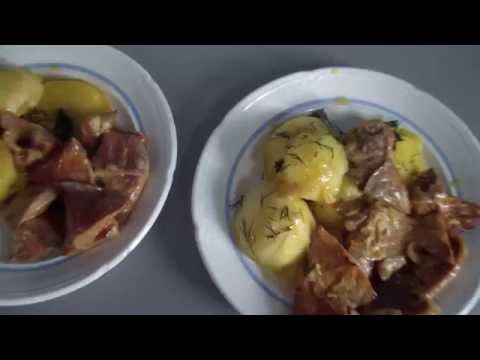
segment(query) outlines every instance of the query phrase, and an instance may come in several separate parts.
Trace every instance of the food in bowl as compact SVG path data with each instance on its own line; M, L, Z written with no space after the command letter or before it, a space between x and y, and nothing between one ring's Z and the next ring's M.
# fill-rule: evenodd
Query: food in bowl
M139 133L123 130L117 127L118 113L109 96L96 86L84 80L68 78L45 78L20 68L0 69L0 187L0 218L9 234L8 252L0 260L17 263L34 262L61 255L73 255L91 248L117 235L132 213L149 177L149 160L145 136Z
M398 122L375 119L367 120L346 132L332 124L324 111L315 111L289 120L277 126L269 133L263 144L263 171L262 181L233 204L236 208L233 225L234 234L239 247L265 271L281 277L294 272L290 286L294 293L293 314L310 315L336 314L340 315L363 314L434 314L441 312L434 301L437 296L459 272L466 252L461 233L480 222L480 206L453 196L447 192L447 187L426 160L422 139L412 131L399 127Z

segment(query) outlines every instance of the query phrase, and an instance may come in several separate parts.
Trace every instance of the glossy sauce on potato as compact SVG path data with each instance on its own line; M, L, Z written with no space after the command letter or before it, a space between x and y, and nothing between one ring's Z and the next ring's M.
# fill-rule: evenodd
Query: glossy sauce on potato
M310 241L310 236L315 224L313 217L307 204L303 200L281 195L267 184L263 184L244 195L242 203L235 214L234 227L235 236L242 250L260 265L272 269L281 269L294 263L302 257Z

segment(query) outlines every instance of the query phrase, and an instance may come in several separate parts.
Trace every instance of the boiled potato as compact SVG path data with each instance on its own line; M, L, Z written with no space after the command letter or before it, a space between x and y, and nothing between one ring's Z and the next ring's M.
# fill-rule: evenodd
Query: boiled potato
M339 229L343 227L344 220L342 215L338 212L335 204L324 204L316 202L315 203L311 203L310 207L317 223L324 227L328 230L332 229Z
M287 150L286 147L288 144L290 139L303 132L321 134L328 134L328 129L325 125L319 118L307 116L299 116L285 122L275 128L267 138L264 147L264 171L266 180L271 180L275 177L279 162L284 156Z
M393 161L395 166L404 180L408 183L415 179L418 174L428 169L428 165L425 158L423 143L420 137L407 129L401 128L395 130L401 139L396 142L393 154Z
M347 174L343 178L342 182L338 196L338 200L341 201L349 201L354 200L358 198L362 195L361 191L359 189L353 181Z
M0 69L0 110L9 111L19 116L23 115L36 106L41 99L44 89L41 77L26 70L18 68L14 68L10 69Z
M269 181L274 179L278 169L278 164L281 164L283 158L286 152L286 147L288 144L288 139L281 137L271 137L266 140L263 150L264 152L264 171L265 179Z
M0 201L3 201L10 193L11 189L17 180L18 175L15 167L13 157L9 149L4 142L0 140L0 196Z
M281 124L274 129L271 136L278 136L290 138L300 133L305 132L327 134L329 133L328 129L322 120L316 117L308 116L298 116L287 121Z
M305 201L280 195L269 185L264 183L245 195L241 204L235 215L234 226L235 237L242 250L258 264L266 268L277 271L295 263L303 256L310 242L310 236L315 226L315 222L310 210Z
M112 111L113 109L111 101L105 93L95 86L82 80L74 79L62 79L58 80L50 80L45 82L45 88L44 93L37 107L40 110L46 112L53 120L61 108L68 115L78 122L90 115Z
M276 174L273 181L277 189L282 193L309 200L325 203L334 203L337 199L344 175L348 169L348 164L343 146L331 135L318 133L303 132L290 139L287 145L287 150L276 169Z

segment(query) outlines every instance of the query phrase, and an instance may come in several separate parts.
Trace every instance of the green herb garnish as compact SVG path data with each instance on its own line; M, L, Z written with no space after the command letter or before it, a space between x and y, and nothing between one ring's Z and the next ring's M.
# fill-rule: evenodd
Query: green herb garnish
M273 191L265 195L261 195L260 202L260 207L263 208L263 204L265 199L275 193L275 191Z
M386 124L391 127L394 128L398 128L399 126L399 121L395 120L391 121L387 121Z
M302 158L296 154L292 153L287 153L286 156L289 156L298 161L304 165L306 165Z
M282 219L286 217L287 218L290 220L289 214L289 210L288 206L284 206L281 211L280 214L280 219Z
M333 160L334 156L334 151L332 147L328 146L323 144L318 141L313 142L319 146L319 147L324 148L329 150L331 154L331 157Z

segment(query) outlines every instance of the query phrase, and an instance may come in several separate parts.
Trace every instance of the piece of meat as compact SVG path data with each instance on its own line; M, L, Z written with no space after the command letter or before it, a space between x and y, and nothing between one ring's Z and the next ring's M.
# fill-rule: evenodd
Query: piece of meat
M365 186L364 191L368 198L372 201L384 201L397 209L407 214L410 214L410 203L408 191L393 163L389 158L369 177Z
M470 202L465 201L447 194L445 187L433 169L429 169L418 177L412 186L410 193L413 211L417 215L424 215L433 213L439 211L445 216L448 224L448 230L452 236L456 235L465 230L471 229L480 224L480 205Z
M395 273L386 281L380 279L376 273L373 273L371 279L372 285L378 295L373 301L365 306L358 309L360 314L372 315L378 312L382 313L387 309L394 309L402 314L409 315L421 314L427 312L431 305L430 301L419 293L416 286L415 281L412 281L411 267L408 264L399 271Z
M466 230L471 229L480 224L480 205L470 202L464 201L458 198L444 194L436 194L435 201L439 210L446 218L448 222L448 228L451 235L456 235Z
M446 194L446 190L445 186L433 169L429 169L418 176L413 183L410 190L410 196L413 214L416 215L425 215L437 211L438 207L435 199L438 194Z
M395 257L390 257L378 262L377 267L377 271L381 280L385 281L389 279L394 273L398 271L407 264L407 259L403 256L393 256Z
M58 193L52 188L39 185L28 185L25 189L16 195L13 199L6 207L3 213L6 223L13 229L15 229L23 223L28 221L44 213L56 198Z
M12 152L16 166L19 170L23 170L37 161L42 159L53 150L57 143L56 138L40 125L32 123L20 118L9 112L0 111L0 133L4 141Z
M112 229L116 229L118 225L115 218L129 200L128 195L113 191L105 190L96 186L85 184L67 182L61 184L62 191L66 215L66 232L64 250L67 253L73 253L79 250L85 250L95 245L109 234L111 234Z
M57 232L55 228L46 214L44 214L26 221L20 224L15 230L14 247L14 252L11 261L16 262L33 262L42 260L56 255L60 255L59 248L62 242L62 238Z
M145 139L142 134L126 132L112 131L102 135L100 145L93 159L93 165L95 169L116 171L123 175L133 175L142 176L149 172L149 166L148 153L145 144Z
M380 120L371 120L363 122L360 126L353 129L346 135L345 144L345 150L350 166L348 174L356 184L362 189L370 176L381 166L385 163L389 156L396 140L395 134L391 127Z
M103 134L108 132L112 130L116 122L117 116L117 111L109 112L108 113L93 115L85 119L81 122L80 131L80 142L88 149L94 149L98 144L100 138Z
M39 110L37 109L33 109L33 110L21 116L21 118L29 122L31 122L39 125L48 130L53 130L52 121L50 116L44 111Z
M28 172L30 181L42 184L51 184L64 181L73 181L87 183L94 183L94 176L92 167L84 147L74 138L72 138L64 143L62 147L56 149L45 160L38 163L31 167Z
M345 230L351 232L355 230L368 218L369 208L370 206L365 197L363 197L350 201L342 202L337 205L337 211L343 216L344 220L344 226Z
M148 154L145 144L145 140L142 135L135 133L128 133L115 131L111 131L102 136L100 145L93 159L93 164L98 183L106 189L112 191L117 191L128 196L129 200L118 216L120 223L125 221L142 192L149 175L150 168Z
M441 213L437 212L425 216L415 218L406 249L407 262L398 270L392 273L388 278L382 277L381 271L373 272L371 278L373 287L379 296L369 305L358 310L362 313L370 313L377 309L390 308L399 309L405 314L434 314L436 310L432 300L457 274L463 257L463 242L461 238L450 238L448 231L448 224ZM383 263L377 263L378 267ZM403 260L399 260L401 265Z
M382 202L377 202L371 206L367 220L362 223L357 229L349 234L347 240L349 253L362 264L362 268L369 274L373 266L373 262L382 260L393 257L402 256L404 252L410 236L414 223L406 214Z
M337 312L333 308L326 300L324 296L317 296L314 291L314 282L305 279L298 284L295 293L295 299L293 309L292 311L293 315L337 315Z
M375 298L375 293L366 274L360 268L355 260L336 239L320 225L313 235L308 252L308 265L306 273L296 290L294 311L298 314L353 314L358 306L366 305Z
M417 224L414 229L412 235L412 242L408 245L407 254L412 263L415 280L417 284L417 291L428 298L432 298L442 290L457 274L460 268L461 259L460 254L455 251L448 231L448 225L446 220L441 213L435 213L417 218Z
M437 205L435 202L435 196L438 194L442 194L446 193L446 189L444 185L433 169L429 169L418 176L415 180L410 190L410 195L412 210L415 215L425 215L437 210Z

